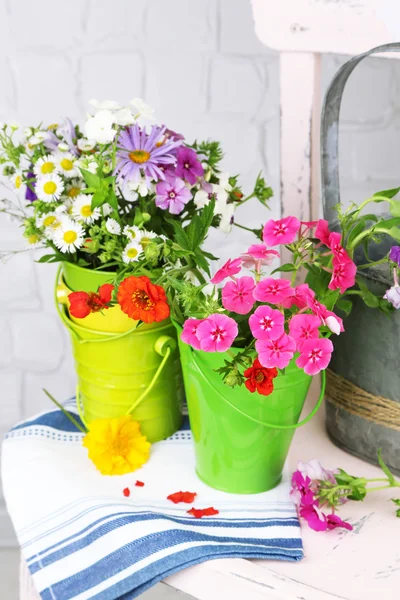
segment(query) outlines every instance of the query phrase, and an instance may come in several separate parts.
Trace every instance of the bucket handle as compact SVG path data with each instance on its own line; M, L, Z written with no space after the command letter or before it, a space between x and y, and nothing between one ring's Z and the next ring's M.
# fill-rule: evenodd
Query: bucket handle
M60 277L62 266L60 265L57 271L55 282L54 297L57 312L60 318L64 324L69 330L71 334L75 339L78 343L82 344L89 343L100 343L112 341L116 340L121 339L129 335L137 329L136 326L122 333L118 333L113 336L108 336L104 338L90 339L85 339L81 338L77 332L71 327L70 322L68 318L60 307L60 299L66 295L61 292L60 285Z
M154 348L159 355L163 357L149 385L132 404L126 412L125 414L128 415L133 412L148 395L151 391L159 378L163 369L176 345L175 340L170 336L165 335L163 336L159 336L155 343ZM84 417L79 384L76 387L76 403L79 416L88 430L88 424Z

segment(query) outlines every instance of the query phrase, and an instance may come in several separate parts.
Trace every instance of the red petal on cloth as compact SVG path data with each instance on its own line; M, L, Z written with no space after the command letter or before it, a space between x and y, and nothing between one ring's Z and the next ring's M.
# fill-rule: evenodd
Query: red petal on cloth
M211 507L204 509L197 509L193 507L191 510L187 511L187 513L192 515L196 518L201 518L204 516L212 516L220 513L219 512L219 511L212 507Z
M180 491L172 494L166 498L176 504L181 502L191 504L194 500L197 494L196 493L188 492L184 492Z
M123 492L123 493L125 497L129 497L130 495L130 490L128 487L124 489Z
M135 484L135 486L139 487L143 487L145 485L144 482L137 480Z

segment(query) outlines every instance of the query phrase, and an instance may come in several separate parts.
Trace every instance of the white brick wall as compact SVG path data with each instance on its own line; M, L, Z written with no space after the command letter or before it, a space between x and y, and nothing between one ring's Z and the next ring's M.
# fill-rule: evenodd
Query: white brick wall
M272 215L279 216L279 55L262 46L253 33L250 0L113 0L71 0L67 3L56 3L51 0L22 1L0 0L0 121L14 119L22 123L55 122L64 115L83 120L89 98L114 99L124 102L135 96L141 96L156 107L159 119L174 129L185 133L188 139L212 137L222 140L225 151L225 168L234 174L241 173L243 185L249 189L257 173L262 169L276 192L272 205ZM0 268L0 434L20 419L50 406L41 389L46 386L60 400L73 394L75 380L67 335L57 319L53 305L54 266L34 264L32 255L21 254ZM400 164L399 113L400 64L374 59L362 66L351 81L343 104L342 169L342 187L345 198L357 200L370 191L398 184L397 173ZM20 231L4 218L0 218L0 247L9 248L21 247ZM224 257L230 254L234 245L245 236L237 231L226 241L213 234L212 243ZM249 224L256 226L266 216L256 202L238 214ZM324 88L344 59L326 56L323 63ZM10 533L0 534L0 544L10 542ZM0 533L3 525L0 499Z

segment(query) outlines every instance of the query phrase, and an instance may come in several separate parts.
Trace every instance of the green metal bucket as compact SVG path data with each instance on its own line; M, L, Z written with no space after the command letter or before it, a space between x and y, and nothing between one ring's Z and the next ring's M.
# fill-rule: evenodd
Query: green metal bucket
M74 322L69 318L66 308L60 306L56 293L56 305L61 319L70 332L78 382L77 387L77 405L83 422L87 424L96 419L118 417L129 413L140 423L142 432L150 442L156 442L170 436L180 428L182 421L183 384L175 329L169 320L149 325L144 324L121 333L113 333L88 329ZM90 291L99 288L97 283L94 288L85 288ZM71 278L67 282L71 286Z
M183 374L190 421L195 447L197 473L201 480L213 488L231 493L244 494L260 493L273 488L280 482L284 465L295 429L309 421L321 405L325 387L325 373L322 371L322 389L318 402L312 411L302 422L298 422L312 379L296 366L293 360L285 370L285 375L279 374L274 381L274 392L267 397L250 393L244 387L228 388L215 370L224 365L225 354L197 351L179 340Z

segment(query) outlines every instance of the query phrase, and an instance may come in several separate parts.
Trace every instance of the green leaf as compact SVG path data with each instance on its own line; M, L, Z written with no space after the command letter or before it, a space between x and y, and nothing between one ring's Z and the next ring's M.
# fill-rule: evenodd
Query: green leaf
M362 218L351 230L348 236L347 241L347 245L351 245L351 243L359 234L363 232L365 228L366 222L365 218Z
M400 226L400 217L392 217L394 218L387 219L383 219L379 221L378 220L377 227L384 227L384 228L389 230L396 227Z
M272 271L271 275L272 275L277 272L289 272L296 271L296 267L292 264L288 263L286 263L277 268Z
M191 251L191 244L188 236L186 232L183 228L180 222L171 219L167 219L167 221L174 229L174 239L173 241L177 243L183 250Z
M92 198L91 205L91 209L93 210L98 207L102 206L106 201L107 197L105 192L102 190L98 190L98 191L94 193Z
M200 214L195 214L192 219L190 224L187 228L188 237L191 245L190 249L194 251L203 243L206 238L214 216L215 203L215 199L213 199L205 206Z
M88 187L91 187L95 189L99 189L101 186L101 181L102 181L99 176L87 170L81 168L80 170L84 179L84 180Z
M400 217L400 201L398 201L392 200L390 203L390 213L395 217Z
M393 228L389 229L388 234L395 240L399 242L400 242L400 229L397 227L391 227Z
M382 455L382 451L380 447L377 452L377 456L379 465L387 477L390 484L391 485L392 485L396 484L396 480L394 476L391 472L390 470L383 460Z
M340 298L336 303L336 307L348 316L352 310L353 304L350 300L344 298Z
M35 262L39 263L43 263L54 262L56 258L56 254L49 254L41 257L37 260Z
M321 303L326 306L327 310L332 310L340 296L340 291L338 290L331 290L327 292L321 297Z
M346 497L349 499L355 501L362 501L365 497L367 492L365 488L366 487L354 487L351 494Z
M209 265L207 261L200 250L195 252L194 258L197 265L199 267L204 271L210 276L210 272Z
M398 506L400 506L400 499L392 499L394 498L391 499L394 504Z
M396 188L390 189L389 190L385 190L377 192L372 196L374 197L379 196L383 196L390 199L397 195L397 194L400 190L400 187ZM381 202L384 200L377 200L377 202Z

